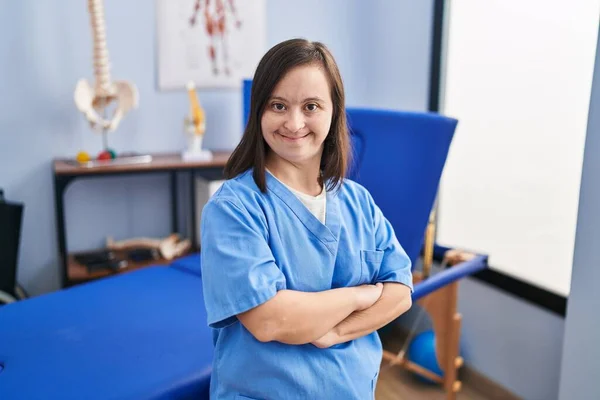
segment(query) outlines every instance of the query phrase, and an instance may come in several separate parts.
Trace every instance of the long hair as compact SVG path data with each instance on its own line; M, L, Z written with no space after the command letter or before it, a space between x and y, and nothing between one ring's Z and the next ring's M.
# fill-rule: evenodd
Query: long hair
M253 168L253 179L262 192L266 192L265 166L266 158L269 148L262 135L261 119L268 101L277 85L287 72L296 67L311 64L317 64L323 67L329 81L333 110L330 130L324 142L324 148L321 160L321 183L327 182L327 190L337 189L345 177L350 160L350 143L345 110L345 95L341 75L333 56L324 44L303 39L290 39L274 46L264 55L258 65L253 78L251 93L249 116L243 136L227 162L224 173L227 179L233 178L249 169Z

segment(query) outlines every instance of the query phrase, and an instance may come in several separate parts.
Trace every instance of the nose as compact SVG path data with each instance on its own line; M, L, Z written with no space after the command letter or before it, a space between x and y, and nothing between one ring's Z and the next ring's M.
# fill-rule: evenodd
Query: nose
M285 121L284 124L285 129L293 133L297 132L302 129L305 125L304 116L301 112L295 111L291 111L293 112L289 112Z

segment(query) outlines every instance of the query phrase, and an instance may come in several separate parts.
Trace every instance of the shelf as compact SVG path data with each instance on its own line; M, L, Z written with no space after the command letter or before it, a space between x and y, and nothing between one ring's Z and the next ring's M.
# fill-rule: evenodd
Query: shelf
M69 254L67 264L67 274L70 285L82 283L101 278L128 272L151 266L160 265L167 265L179 258L187 256L193 252L191 250L182 255L171 260L161 259L153 259L141 262L127 261L128 265L120 270L116 271L108 269L98 269L92 272L89 272L86 266L76 261L75 256L81 253L75 253ZM115 251L117 257L121 258L124 253Z
M89 167L79 163L73 159L69 159L59 158L54 160L53 165L54 174L57 176L80 176L101 174L106 175L124 173L134 173L160 171L170 170L169 171L196 169L202 169L215 168L222 169L226 164L232 152L214 151L212 160L190 161L184 161L179 153L166 153L148 154L152 161L137 163L122 163L118 157L116 160L108 160L105 162L100 162L96 165Z
M189 180L186 184L192 189L187 191L190 200L184 203L184 208L190 214L191 226L191 235L190 239L194 247L197 242L198 222L196 215L196 192L193 188L196 178L200 177L209 180L224 180L224 169L231 154L229 151L213 151L213 157L209 160L184 160L181 153L152 153L144 155L136 154L120 154L116 159L99 162L87 163L80 163L72 158L54 158L52 166L53 170L55 213L57 224L57 234L59 255L60 259L61 287L65 287L70 285L134 270L151 265L169 264L168 260L154 260L138 263L134 262L119 271L99 270L90 273L85 266L75 261L74 254L68 251L65 212L65 192L70 185L77 180L90 179L100 177L125 176L129 175L136 176L151 173L168 173L171 207L172 232L179 232L180 206L179 195L181 182L178 172L183 172Z

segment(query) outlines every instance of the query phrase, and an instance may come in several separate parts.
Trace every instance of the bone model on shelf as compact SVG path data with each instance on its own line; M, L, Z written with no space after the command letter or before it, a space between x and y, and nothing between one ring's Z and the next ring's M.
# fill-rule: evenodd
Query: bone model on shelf
M106 243L106 248L110 250L129 250L145 248L146 249L157 249L165 260L170 260L183 254L191 248L191 241L188 239L181 240L177 234L173 234L163 239L145 238L137 238L115 241L110 237L107 238Z
M194 135L204 135L206 128L205 114L203 109L199 101L197 94L195 90L195 86L194 82L190 81L187 85L188 96L190 103L190 116L189 121Z
M93 43L94 84L92 86L86 79L80 79L76 86L74 97L77 108L83 113L95 131L104 133L115 131L123 117L132 109L138 106L138 92L136 87L133 83L125 81L112 81L110 74L110 64L106 38L106 26L103 0L88 0L88 10L90 14ZM112 102L116 102L116 108L112 116L107 116L108 109Z
M201 105L196 92L195 82L191 81L187 85L187 89L190 106L189 116L185 118L184 124L186 133L188 134L188 147L182 153L182 157L184 161L197 160L208 160L212 159L212 152L202 148L203 140L206 129L206 117L205 112Z

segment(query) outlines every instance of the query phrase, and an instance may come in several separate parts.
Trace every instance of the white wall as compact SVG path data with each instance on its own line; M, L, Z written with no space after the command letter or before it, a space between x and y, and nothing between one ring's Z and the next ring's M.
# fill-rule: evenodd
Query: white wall
M449 163L444 176L452 175L454 187L442 192L442 201L448 200L445 215L443 205L440 214L452 228L443 233L444 219L440 221L441 243L488 251L492 266L498 265L504 272L561 294L568 293L575 228L579 191L579 175L588 107L597 28L597 11L584 12L586 7L593 8L599 3L583 2L568 5L566 1L516 3L495 1L485 2L448 0L447 3L474 7L482 14L476 21L456 27L468 45L472 54L454 53L456 78L452 83L456 104L464 102L480 111L479 115L492 121L480 127L481 120L468 121L474 113L463 114L458 106L453 109L460 122ZM558 399L565 322L562 317L472 278L460 282L459 310L463 316L461 345L467 364L526 400ZM522 169L533 155L521 152L533 143L524 135L513 137L516 131L511 129L512 116L529 117L521 111L533 111L533 115L547 116L543 127L552 129L572 123L576 131L536 130L543 140L534 149L563 151L553 158L540 157L544 167L528 171ZM537 228L555 236L539 242L549 247L547 254L531 251L536 268L534 275L530 265L497 256L498 252L511 256L511 239L521 240L521 249L532 249L522 245L542 236ZM506 127L496 141L486 142L489 137L468 129L474 124L484 130L495 126ZM542 174L544 179L562 177L565 185L556 185L556 192L545 193L535 174ZM556 230L556 223L569 225L570 241L560 242L561 233ZM515 151L499 155L503 138L511 138ZM506 23L499 17L506 14L508 7L517 14L516 23ZM500 212L507 204L522 207L514 216ZM517 62L505 63L509 57L501 51L518 52ZM536 206L531 208L531 198L522 198L539 189ZM412 312L400 321L409 328L416 314ZM521 71L529 79L527 83L514 87ZM544 100L555 101L542 109L532 110L533 105L543 104ZM521 196L520 202L501 197L512 193ZM506 226L505 222L513 222L516 215L523 226ZM489 167L498 165L505 167L489 175ZM535 31L531 26L539 22L546 28ZM571 154L570 165L563 164L565 154ZM453 168L452 162L463 161L463 168ZM567 41L579 36L585 37L571 45ZM497 66L494 62L496 50L501 56ZM557 267L563 269L541 275L540 271L551 271ZM555 120L567 114L574 118L566 117L557 124ZM533 180L534 185L524 185L523 180ZM568 73L557 68L570 68L574 72ZM417 328L421 330L431 327L426 323ZM516 232L508 241L506 232ZM557 251L561 255L559 264L555 258ZM483 67L489 72L481 76L480 71ZM462 152L460 145L472 146ZM527 227L529 236L520 236ZM549 141L555 146L549 149L545 144ZM514 81L501 81L509 75ZM533 218L529 224L523 224L526 218ZM509 42L511 46L502 49L501 45ZM540 220L540 212L549 218ZM532 84L537 91L527 91ZM516 171L517 175L501 175ZM556 248L556 239L562 247ZM506 88L514 90L506 94Z
M523 1L515 0L463 0L448 3L448 41L443 112L460 120L440 188L439 238L441 244L463 243L473 250L489 254L492 268L562 296L568 295L575 233L580 177L592 79L600 0Z

